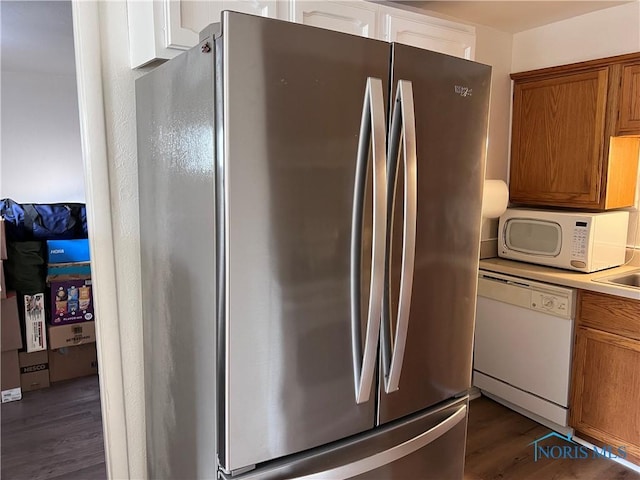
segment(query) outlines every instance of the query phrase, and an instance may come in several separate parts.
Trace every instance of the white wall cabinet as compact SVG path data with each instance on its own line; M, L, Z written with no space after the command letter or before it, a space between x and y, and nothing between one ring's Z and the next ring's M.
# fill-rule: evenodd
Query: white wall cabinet
M320 1L292 0L292 18L294 22L361 36L369 38L379 38L377 27L377 17L378 5L362 1L351 1L345 2L321 0Z
M128 21L130 45L130 59L132 68L137 68L157 60L167 60L196 45L199 40L199 32L211 23L219 22L222 10L229 10L272 18L289 19L289 3L276 0L215 0L209 1L187 0L127 0Z
M182 28L194 32L199 32L211 23L221 22L221 11L228 10L271 18L288 19L287 2L279 2L275 0L216 0L212 1L190 0L165 0L170 6L170 23L170 31L180 32ZM198 42L197 36L196 41L181 45L185 49L190 48Z
M475 27L452 22L363 0L338 1L330 0L174 0L127 0L129 28L131 67L136 68L157 60L169 59L198 43L200 31L209 24L220 21L220 14L224 9L285 20L381 40L393 41L469 59L474 59L475 41Z
M471 60L475 59L475 27L456 23L450 21L410 12L381 6L380 11L383 39L392 42L396 42Z

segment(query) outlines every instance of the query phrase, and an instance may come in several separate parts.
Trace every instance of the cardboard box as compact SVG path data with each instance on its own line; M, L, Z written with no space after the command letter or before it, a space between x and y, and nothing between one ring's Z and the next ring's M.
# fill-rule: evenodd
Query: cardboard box
M48 387L50 386L49 373L49 352L46 350L32 353L19 352L20 382L22 392L30 391Z
M30 295L24 295L25 340L26 344L25 347L28 353L30 353L47 349L47 342L45 320L44 293L37 293Z
M57 325L89 321L94 319L94 311L92 295L92 283L90 279L87 280L52 281L50 285L51 299L51 325Z
M47 240L47 256L49 264L53 264L77 262L89 262L90 260L89 244L88 239L78 239L74 240Z
M9 292L7 298L0 300L1 304L1 324L0 328L1 348L2 352L21 349L23 345L18 310L17 297L15 292Z
M96 339L95 334L95 321L85 322L73 324L68 324L56 326L49 326L48 331L50 349L53 350L66 347L74 346L91 343L95 343Z
M22 394L20 386L20 374L17 350L12 350L8 351L3 351L0 358L1 364L0 378L2 403L19 400L22 398Z
M6 234L5 231L5 223L4 219L0 216L0 260L6 260L7 258Z
M51 382L55 382L75 378L98 374L97 361L97 354L95 342L90 344L63 348L49 352L49 362L50 370L49 374Z
M76 262L74 263L65 263L48 265L47 270L47 283L54 281L79 280L91 279L91 271L90 262Z

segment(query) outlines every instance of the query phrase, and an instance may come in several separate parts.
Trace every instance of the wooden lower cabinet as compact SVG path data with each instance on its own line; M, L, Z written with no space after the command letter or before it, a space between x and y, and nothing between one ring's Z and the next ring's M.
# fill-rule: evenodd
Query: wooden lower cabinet
M578 321L573 359L572 394L570 409L570 426L577 431L605 445L612 446L614 453L618 447L624 447L628 460L640 465L640 301L589 292L579 291ZM598 318L603 322L600 326L597 322Z

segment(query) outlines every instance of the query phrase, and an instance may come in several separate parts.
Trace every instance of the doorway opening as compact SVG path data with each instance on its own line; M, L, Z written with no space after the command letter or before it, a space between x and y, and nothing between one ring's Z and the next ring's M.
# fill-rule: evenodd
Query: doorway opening
M1 32L1 119L2 155L0 191L5 217L6 255L2 252L2 267L8 289L2 288L2 476L8 478L107 478L97 360L95 325L90 257L77 256L53 258L57 249L47 244L47 240L62 239L72 246L88 249L86 214L80 213L86 202L79 117L71 1L41 2L4 1L0 4ZM66 225L50 223L54 217L65 218Z

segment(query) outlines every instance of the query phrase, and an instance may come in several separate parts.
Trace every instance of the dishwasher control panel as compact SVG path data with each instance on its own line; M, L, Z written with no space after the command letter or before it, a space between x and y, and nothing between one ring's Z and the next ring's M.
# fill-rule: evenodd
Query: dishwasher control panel
M534 310L548 313L557 316L570 318L569 311L570 303L568 295L560 295L556 293L551 293L533 289L531 291L531 299L530 308Z
M573 319L576 293L574 289L529 280L486 271L480 271L478 282L478 296L525 308L557 317L568 319Z

